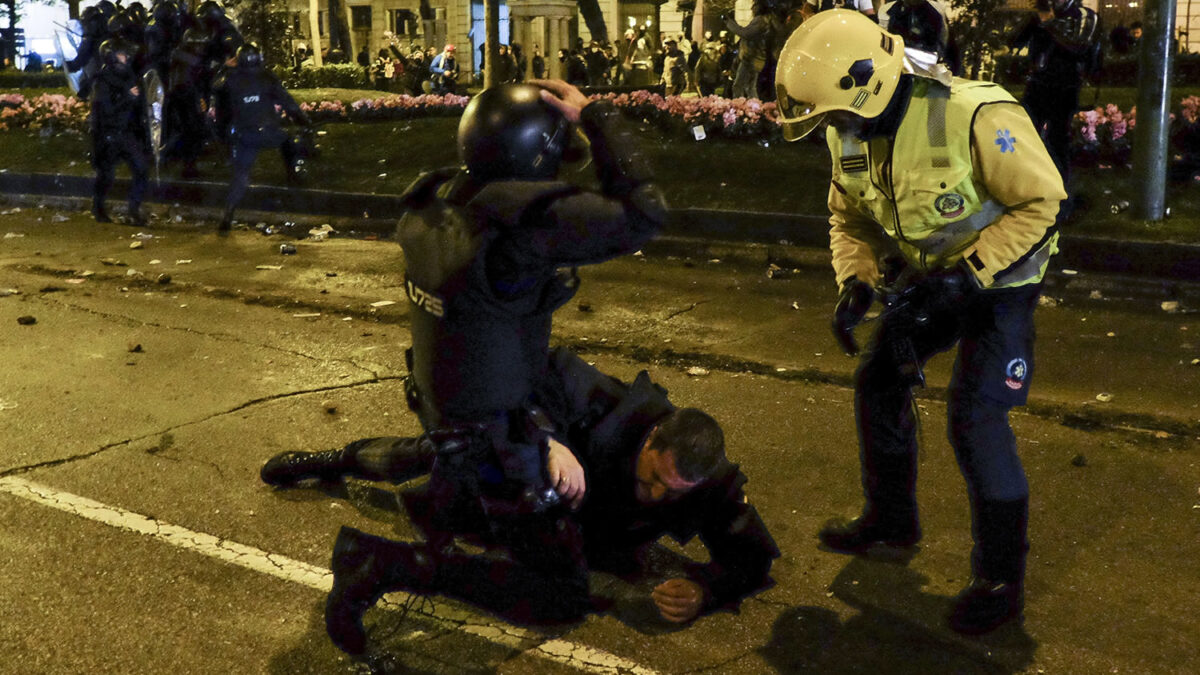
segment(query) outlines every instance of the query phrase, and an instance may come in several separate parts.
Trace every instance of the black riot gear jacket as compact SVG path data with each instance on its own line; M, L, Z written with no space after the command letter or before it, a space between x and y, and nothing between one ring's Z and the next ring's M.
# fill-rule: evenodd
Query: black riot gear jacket
M237 67L230 70L215 87L215 93L218 129L234 138L238 142L265 147L278 145L285 140L285 133L282 129L276 105L283 109L293 120L305 125L309 125L309 119L290 94L285 90L277 77L266 69Z
M406 290L412 305L413 378L422 398L422 420L427 426L466 421L517 409L525 403L547 363L552 312L573 296L577 282L573 266L599 262L640 249L665 221L665 205L616 119L619 115L609 103L596 102L584 107L581 122L591 144L602 192L587 192L565 182L504 180L481 184L473 175L445 171L421 177L404 196L409 210L399 224L398 235L406 259Z

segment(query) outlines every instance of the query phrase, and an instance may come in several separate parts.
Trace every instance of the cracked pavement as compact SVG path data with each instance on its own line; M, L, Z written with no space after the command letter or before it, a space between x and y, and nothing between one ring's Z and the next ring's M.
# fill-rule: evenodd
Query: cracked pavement
M969 532L962 482L944 437L943 395L950 359L935 360L919 402L925 427L919 495L926 534L921 553L906 567L819 552L813 534L828 516L853 512L859 502L849 383L855 362L838 354L827 327L834 294L826 255L799 250L796 269L770 279L767 265L735 251L664 255L651 248L643 255L584 270L581 292L556 317L555 338L620 378L648 368L679 403L705 408L724 424L732 455L750 477L749 492L784 552L773 572L777 585L742 605L681 630L656 621L642 599L653 580L600 580L627 602L582 624L549 631L513 627L473 615L443 598L414 611L373 610L374 672L625 673L895 672L1187 672L1199 661L1191 604L1200 594L1200 365L1200 320L1186 310L1168 314L1154 301L1120 297L1120 283L1074 278L1048 292L1061 303L1039 311L1039 350L1033 402L1012 416L1034 493L1027 631L968 641L942 628L940 613L965 579ZM18 477L201 533L325 569L334 535L342 524L401 538L413 536L388 487L357 483L277 492L259 483L263 460L282 450L331 448L365 436L416 434L419 426L402 404L407 305L400 285L403 257L391 243L353 240L299 241L297 256L279 255L282 239L242 230L225 239L191 221L145 230L96 225L79 213L33 208L0 218L0 249L1 300L0 477ZM0 649L8 658L0 672L366 672L328 644L322 621L323 593L0 494ZM700 556L696 543L666 550Z

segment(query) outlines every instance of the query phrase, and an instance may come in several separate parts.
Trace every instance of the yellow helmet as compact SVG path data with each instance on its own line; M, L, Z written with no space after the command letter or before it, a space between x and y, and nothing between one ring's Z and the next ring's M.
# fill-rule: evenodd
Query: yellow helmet
M789 141L799 140L818 127L828 112L839 110L846 111L866 119L874 118L883 112L896 89L903 70L904 44L902 38L886 31L860 12L852 10L828 10L817 14L802 23L791 35L781 51L776 77L777 102L784 138Z

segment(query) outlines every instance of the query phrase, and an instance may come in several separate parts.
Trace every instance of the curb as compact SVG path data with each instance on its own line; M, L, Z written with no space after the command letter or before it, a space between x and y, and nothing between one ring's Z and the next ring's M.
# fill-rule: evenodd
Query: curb
M701 250L720 249L722 242L732 245L750 245L754 251L751 255L766 262L790 260L786 249L796 248L828 250L828 224L826 216L688 208L672 209L664 235ZM1111 239L1063 232L1056 266L1079 271L1157 279L1166 282L1200 282L1200 245ZM355 231L388 235L404 210L398 195L336 192L303 188L251 186L239 210L335 216L355 219ZM0 173L0 194L90 198L93 180L90 176ZM211 208L224 202L227 184L197 181L174 181L160 184L150 183L146 201ZM117 179L111 194L117 199L128 193L129 179Z

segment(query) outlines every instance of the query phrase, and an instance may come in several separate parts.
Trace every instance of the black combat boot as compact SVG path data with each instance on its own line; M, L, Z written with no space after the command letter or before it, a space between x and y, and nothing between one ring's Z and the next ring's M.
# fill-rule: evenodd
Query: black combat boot
M922 538L915 498L916 463L915 455L908 453L875 453L879 456L863 460L863 481L866 503L862 515L853 519L838 518L828 521L817 534L821 542L835 551L855 554L864 553L876 545L903 548L911 547Z
M127 220L127 224L134 227L143 228L147 226L147 220L141 211L140 206L131 204L128 211Z
M263 482L276 487L290 487L305 479L318 479L324 481L334 481L351 472L355 465L353 453L343 449L309 452L294 451L281 453L268 460L261 468L260 475Z
M362 621L363 615L386 593L397 589L418 593L429 593L435 591L436 566L432 558L417 546L370 535L349 527L342 527L335 543L331 566L334 576L332 588L326 602L325 617L327 632L336 646L352 655L362 654L366 647L366 633Z
M973 529L975 544L972 554L972 579L955 599L949 619L950 627L957 632L973 635L987 633L1012 620L1021 621L1024 603L1023 584L1028 544L1026 534L1028 515L1028 499L1004 502L979 500L975 506Z
M111 223L112 220L106 209L102 200L96 199L93 200L92 213L95 221L101 223Z
M913 547L922 537L915 506L910 508L882 507L869 503L859 517L852 519L839 518L828 521L819 532L818 536L822 543L835 551L856 554L863 553L877 545L899 548Z

